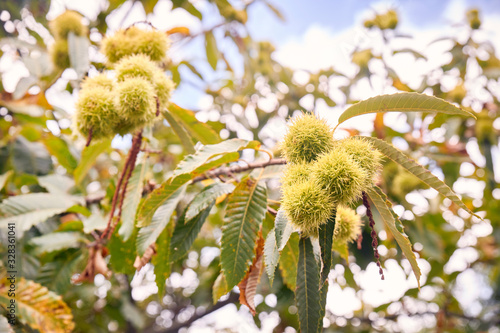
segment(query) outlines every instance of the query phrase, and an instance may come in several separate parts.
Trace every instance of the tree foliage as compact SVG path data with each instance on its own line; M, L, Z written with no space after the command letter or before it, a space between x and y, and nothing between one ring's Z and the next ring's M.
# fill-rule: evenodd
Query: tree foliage
M500 64L492 44L476 37L481 24L478 12L467 13L466 42L459 36L447 36L434 43L450 43L448 62L423 74L420 87L402 80L390 62L404 52L413 56L408 65L429 61L416 48L394 49L391 43L407 37L399 33L397 12L390 10L364 22L365 32L383 43L383 50L354 48L350 56L357 72L352 77L332 68L307 74L307 83L294 80L295 70L275 61L273 44L252 39L246 24L253 2L175 0L171 5L200 22L209 15L221 22L196 32L180 25L165 32L140 22L131 31L153 31L162 42L167 35L177 56L169 58L142 39L133 53L158 51L154 69L172 78L178 89L194 84L213 101L208 109L191 111L173 102L159 104L160 94L156 91L156 116L150 99L147 119L125 130L125 123L112 123L116 131L92 140L92 126L107 128L93 118L84 138L75 136L75 125L69 126L72 113L48 103L50 91L78 96L85 88L85 77L117 69L111 64L123 56L109 38L104 51L117 57L105 60L98 52L101 38L110 34L105 19L130 5L141 5L147 15L153 13L157 1L113 1L92 20L64 31L45 20L49 1L30 1L23 9L18 2L9 2L7 10L16 28L13 32L1 25L1 56L21 62L29 74L14 84L3 82L0 86L0 267L0 327L3 331L38 332L173 332L232 302L242 312L250 310L258 328L262 325L260 313L278 313L280 320L275 329L282 332L289 326L304 332L334 331L361 332L371 328L400 332L399 319L409 315L423 330L456 332L485 330L500 325L499 189L494 157L498 152L498 91ZM324 106L339 119L336 128L324 123L326 143L343 135L367 142L386 157L379 176L363 183L363 201L358 197L341 201L355 210L365 222L357 239L337 240L334 231L340 207L334 196L323 221L311 233L302 231L281 206L281 183L286 184L292 162L286 160L295 136L280 147L272 124L284 124L303 112L318 116L301 105L304 97L312 98L314 107ZM401 294L378 305L362 295L374 264L385 279L394 274L394 262L409 284ZM8 312L8 232L16 225L18 324L12 325L5 319ZM490 297L477 297L475 311L460 298L460 289L466 274L474 274ZM361 305L343 317L331 304L340 289L351 291ZM382 77L384 94L359 101L357 91L365 84L372 85ZM373 130L361 133L349 126L351 118L372 114ZM342 140L314 147L316 156L302 156L308 164ZM178 51L196 44L206 49L202 58ZM460 268L455 264L465 250L475 254ZM131 132L133 147L124 149L117 142L130 142L130 135L110 137ZM268 9L281 19L280 11L265 0ZM157 80L141 78L151 89ZM451 89L444 78L452 78L457 85ZM275 294L276 302L257 300ZM472 184L480 190L464 190L464 184ZM218 121L207 121L207 114L216 114ZM230 43L238 51L236 56L227 50ZM285 185L298 193L296 182ZM371 70L376 65L384 69L383 74ZM391 113L399 111L397 126ZM293 152L310 151L310 146Z

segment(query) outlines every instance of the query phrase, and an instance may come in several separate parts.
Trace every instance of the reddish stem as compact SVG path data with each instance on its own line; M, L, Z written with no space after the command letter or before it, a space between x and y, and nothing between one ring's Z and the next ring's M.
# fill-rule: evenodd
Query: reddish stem
M130 150L125 163L124 168L120 177L115 190L112 201L110 214L107 226L101 236L101 240L109 239L116 225L114 217L118 201L119 203L119 218L121 215L121 210L126 190L126 186L134 168L137 155L140 150L142 139L142 133L140 132L132 139L132 146Z
M367 215L369 219L369 224L371 228L372 246L374 251L374 255L376 260L376 263L379 268L379 274L381 275L381 279L384 280L385 279L381 265L380 260L380 256L378 250L378 243L377 234L374 227L375 223L371 209L366 192L362 192L362 195L363 203L367 210Z

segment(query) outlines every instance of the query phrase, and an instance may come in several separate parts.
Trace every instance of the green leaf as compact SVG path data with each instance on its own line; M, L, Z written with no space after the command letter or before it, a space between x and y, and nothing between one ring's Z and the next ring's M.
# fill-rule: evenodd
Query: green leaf
M143 202L140 208L138 215L138 227L143 227L149 225L151 222L155 213L174 193L191 179L191 176L186 174L179 176L170 178L161 184L162 185L149 194Z
M122 219L121 227L119 228L118 233L123 240L127 241L132 234L135 226L135 219L138 207L142 198L143 186L144 181L147 169L147 163L144 162L135 166L135 168L128 182L125 196L123 204Z
M217 47L217 43L212 31L208 31L205 35L205 42L206 54L208 62L214 71L215 69L216 71L218 61L220 57L220 55L219 51Z
M272 286L274 278L276 267L278 266L280 255L278 248L276 244L276 240L275 229L273 228L268 234L265 242L264 249L264 259L266 272L269 278L271 286Z
M88 71L90 66L89 53L90 43L87 37L75 35L72 31L68 35L68 53L70 61L71 66L76 72L79 80L83 78Z
M195 169L192 173L194 175L199 175L205 173L205 172L223 165L228 163L235 162L239 160L240 156L239 152L229 152L231 153L227 153L220 155L220 157L215 158Z
M192 137L187 133L186 129L182 127L173 115L167 110L166 110L161 113L170 125L173 130L179 138L182 145L188 154L194 154L195 150Z
M214 283L214 285L212 291L213 304L216 304L221 297L227 294L230 290L228 287L224 274L221 272L218 276Z
M55 232L36 237L31 239L30 242L37 247L35 253L40 254L71 248L80 248L80 242L85 242L86 239L78 232Z
M276 240L275 241L279 251L283 250L291 235L293 231L293 227L288 221L286 215L283 210L279 209L277 213L275 220L275 236Z
M42 141L49 152L52 155L58 160L59 164L65 168L69 173L73 173L78 164L77 160L70 151L69 148L68 143L64 140L58 137L54 136L50 136L42 140Z
M482 218L471 211L452 190L446 184L433 174L390 144L380 139L369 137L355 137L370 141L374 146L390 159L399 164L426 184L431 187L469 213L480 219Z
M267 210L267 197L266 188L259 185L255 179L247 176L241 181L233 192L229 197L223 226L221 244L221 267L227 282L228 288L232 288L240 282L244 277L255 256L254 250L258 232Z
M106 140L102 140L90 145L90 146L84 148L82 152L82 156L80 162L74 171L74 178L76 185L80 184L84 177L88 172L95 162L98 156L110 147L111 142L110 138Z
M139 214L142 228L140 230L137 239L137 251L141 257L149 246L154 243L163 230L167 225L179 201L184 194L186 182L190 179L189 175L183 175L170 180L163 183L159 188L152 192L148 198L144 201Z
M138 230L137 228L134 228L132 233L127 241L123 241L116 230L112 235L107 245L110 254L110 258L109 262L112 269L114 273L121 273L125 274L132 275L137 271L134 265L137 256L136 247L136 242ZM120 224L118 224L116 229L120 228Z
M66 195L58 195L47 193L33 193L9 197L0 204L0 210L4 216L0 220L0 229L7 228L9 223L15 223L20 237L23 232L55 215L65 212L69 208L78 203L73 197Z
M55 174L48 174L50 175L42 176L38 177L38 184L46 189L49 193L63 195L68 193L69 191L75 184L73 179L69 177L63 175Z
M37 276L37 282L45 286L51 290L59 294L63 294L66 293L71 285L71 277L77 272L80 265L84 263L84 256L79 250L66 255L67 252L63 253L63 257L47 263L42 266Z
M408 261L409 261L413 270L417 280L420 289L420 279L421 273L417 263L415 254L412 250L412 246L408 237L404 232L402 224L397 217L392 211L392 205L379 187L375 186L368 190L367 193L381 217L385 225L394 237Z
M289 240L281 252L279 263L280 270L285 284L290 290L295 291L296 287L296 282L297 272L299 253L299 237L298 233L292 233Z
M175 227L170 245L171 251L171 262L176 261L183 257L188 252L200 231L212 208L215 202L212 202L209 206L202 211L195 217L188 220L186 215L182 216L178 221Z
M321 275L320 288L322 288L325 281L327 281L331 266L332 262L332 248L334 228L335 228L336 211L334 211L328 220L327 223L320 226L318 235L321 252L321 260L323 264L321 270Z
M427 57L426 57L420 53L416 51L409 48L404 48L399 50L395 50L394 49L393 54L402 53L411 53L416 59L420 59L419 58L427 60Z
M141 1L142 4L146 15L153 13L155 5L157 4L157 0L145 0Z
M459 108L448 102L442 99L435 97L412 92L406 92L389 95L384 95L373 97L355 104L345 110L339 118L338 125L347 120L356 116L370 113L387 112L434 112L455 115L459 115L476 118L472 113Z
M197 215L203 210L208 207L219 197L225 194L230 193L235 189L234 185L230 183L215 183L207 186L201 192L196 195L189 205L185 215L186 220L189 220L193 218Z
M168 110L173 117L187 130L191 137L192 137L199 141L203 144L215 144L220 142L221 140L219 136L213 128L209 125L198 120L197 119L193 111L188 110L180 107L173 103L169 103Z
M156 255L153 257L152 262L154 266L155 280L158 287L158 294L161 300L163 298L166 280L170 276L171 270L171 261L170 254L171 256L170 244L172 237L172 224L171 224L163 230L157 240Z
M320 301L321 297L319 287L320 273L311 242L310 238L301 238L299 242L299 258L297 272L297 287L295 291L296 300L299 319L299 323L301 332L315 333L321 331L323 325L319 325L321 313L321 306Z
M8 170L7 172L1 175L0 176L0 192L3 189L8 182L11 176L13 175L14 171L12 170Z
M70 309L60 296L37 283L20 277L16 284L16 292L14 298L17 306L16 311L17 317L21 323L28 325L34 330L38 330L42 333L70 333L74 328L73 316ZM0 283L0 304L5 307L9 306L11 298L8 295L10 283L7 279L3 279Z
M21 136L18 136L13 145L12 157L13 168L19 173L26 173L34 175L47 175L53 168L51 157L49 153L45 148L41 142L30 142Z
M178 8L182 8L186 10L187 12L196 17L201 21L202 19L202 15L200 11L189 1L185 0L172 0L173 8L173 9Z
M323 323L323 318L325 317L326 309L326 303L329 284L328 280L326 280L326 282L321 288L319 292L320 294L320 307L321 311L320 311L318 327L320 332L322 331Z
M174 171L174 176L190 173L202 166L208 161L220 155L239 151L245 149L257 149L261 144L257 141L248 141L240 139L230 139L217 144L202 146L195 154L186 156L184 160L180 162L178 166Z

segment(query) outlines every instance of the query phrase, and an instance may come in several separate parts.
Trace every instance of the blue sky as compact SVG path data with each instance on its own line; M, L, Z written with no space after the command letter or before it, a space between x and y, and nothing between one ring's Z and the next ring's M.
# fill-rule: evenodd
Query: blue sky
M335 31L352 27L357 21L360 13L386 8L387 9L394 8L401 14L401 21L403 25L421 26L428 28L436 28L450 23L446 10L457 4L461 7L477 7L484 13L500 13L500 1L492 0L445 0L441 1L431 0L372 1L364 0L348 0L344 1L326 0L315 0L311 1L297 0L272 0L271 2L281 11L286 18L285 22L278 20L272 12L268 10L263 3L258 3L253 6L249 16L249 28L254 39L269 39L277 43L285 41L291 37L300 35L312 25L319 25ZM465 13L459 13L457 19L462 18Z

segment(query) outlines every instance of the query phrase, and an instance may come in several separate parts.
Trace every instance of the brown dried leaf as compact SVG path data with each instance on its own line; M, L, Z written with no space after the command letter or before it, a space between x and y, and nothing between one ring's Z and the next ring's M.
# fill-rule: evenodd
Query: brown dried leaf
M106 262L104 258L107 254L107 250L101 246L98 246L89 248L89 258L86 266L84 270L77 278L72 280L72 283L77 283L88 282L93 283L95 275L100 274L104 275L107 279L111 276L111 272L108 268Z
M253 261L252 265L244 278L238 285L240 291L240 295L239 299L241 304L245 305L249 308L252 315L256 314L255 308L255 304L254 300L256 292L263 270L263 255L264 245L265 241L262 235L262 231L260 229L257 240L255 251L256 255Z
M134 264L134 268L136 268L136 270L139 270L147 264L151 259L154 254L156 254L156 243L152 243L146 250L143 256L141 257L137 256L135 261Z

